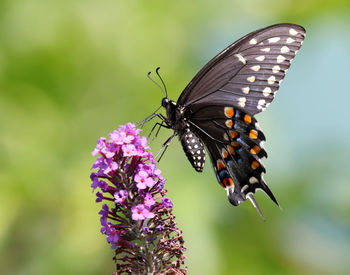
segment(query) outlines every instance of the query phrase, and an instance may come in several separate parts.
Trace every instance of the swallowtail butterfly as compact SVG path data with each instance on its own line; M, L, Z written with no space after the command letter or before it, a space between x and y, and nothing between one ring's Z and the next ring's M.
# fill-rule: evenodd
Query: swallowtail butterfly
M236 206L248 198L262 217L262 214L253 195L258 190L262 190L278 205L277 200L266 184L263 178L265 170L261 160L268 155L263 146L265 137L254 115L266 109L273 99L292 61L303 42L305 35L305 29L298 25L286 23L274 25L252 32L230 45L211 60L197 73L181 94L177 102L168 99L166 92L161 104L166 109L166 117L155 112L148 120L156 116L162 118L162 123L155 124L175 130L173 134L163 146L165 150L173 137L178 136L188 159L196 171L202 172L205 161L205 147L209 155L219 184L226 190L229 201Z

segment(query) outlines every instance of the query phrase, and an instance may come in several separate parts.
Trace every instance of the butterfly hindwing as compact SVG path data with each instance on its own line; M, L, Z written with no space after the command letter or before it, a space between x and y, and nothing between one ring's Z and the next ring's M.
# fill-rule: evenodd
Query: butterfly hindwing
M192 112L190 123L194 133L202 140L209 153L219 184L227 190L228 198L232 204L237 205L246 199L248 194L254 194L259 188L263 191L276 203L278 203L263 179L263 174L266 172L261 159L268 157L263 147L265 137L258 124L255 118L238 108L231 106L226 106L214 105L204 107L196 112ZM210 113L211 118L207 117Z
M224 104L228 102L252 115L263 111L273 99L296 53L301 46L305 36L305 30L301 26L293 24L277 24L251 33L229 46L215 57L207 64L203 68L194 78L185 89L178 100L178 104L185 107L209 102L215 104Z

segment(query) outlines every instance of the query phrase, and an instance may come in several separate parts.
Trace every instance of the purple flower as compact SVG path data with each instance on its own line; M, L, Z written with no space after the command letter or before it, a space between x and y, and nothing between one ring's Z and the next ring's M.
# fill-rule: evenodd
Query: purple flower
M97 192L96 195L97 199L96 197L96 202L101 202L102 201L104 197L102 193L101 192Z
M130 156L134 156L138 155L138 153L134 145L132 144L125 144L127 145L122 145L123 156L125 157Z
M102 180L98 180L97 176L96 179L95 177L91 185L91 187L93 188L93 192L98 186L102 191L106 192L107 191L109 186L106 182Z
M143 204L148 207L150 207L154 205L155 203L155 199L153 197L150 193L146 193L146 195L145 195Z
M119 203L120 204L124 203L125 199L128 197L128 193L127 190L121 190L119 191L114 193L115 203Z
M166 197L163 197L162 200L162 204L167 208L172 208L173 206L173 204L171 200Z
M152 187L155 183L154 179L151 177L149 177L148 173L146 171L142 170L137 174L136 174L134 179L137 183L137 187L140 189L144 189L148 187Z
M115 130L113 132L109 134L111 141L118 145L127 144L131 143L134 139L134 136L130 135L126 135L126 133L125 132L121 132L121 133Z
M97 146L96 147L92 153L93 156L95 156L99 153L105 148L106 144L106 139L105 137L101 137L97 142Z
M138 135L141 131L141 129L136 129L135 125L131 123L127 123L124 127L124 125L121 125L119 129L118 128L119 132L124 132L128 135L134 135L138 136Z
M151 232L149 228L150 227L143 227L142 229L143 233L147 234Z
M113 249L115 249L117 244L119 240L119 235L117 231L112 227L108 227L108 228L105 233L107 236L107 242L113 245L110 247Z
M105 235L107 241L115 251L115 258L117 270L116 274L122 274L126 273L137 274L146 269L151 273L168 274L186 274L186 268L181 267L184 263L184 248L182 238L182 232L176 227L175 216L171 213L173 205L170 199L165 197L164 180L159 169L157 169L152 153L149 149L146 137L139 137L140 129L136 129L135 125L129 123L108 134L109 139L102 137L97 141L96 147L92 153L93 157L99 155L90 169L97 169L90 175L92 191L99 190L96 194L96 202L103 202L100 212L101 233ZM144 259L151 259L152 265L148 260L145 264Z
M160 225L156 226L156 228L159 232L163 232L164 230L164 226Z
M139 204L141 205L134 206L130 209L132 209L132 219L135 220L143 220L148 218L152 218L154 217L154 213L152 213L145 205Z
M103 164L103 168L101 169L105 170L102 172L107 175L109 173L118 169L118 165L114 160L110 159L105 159L105 160Z

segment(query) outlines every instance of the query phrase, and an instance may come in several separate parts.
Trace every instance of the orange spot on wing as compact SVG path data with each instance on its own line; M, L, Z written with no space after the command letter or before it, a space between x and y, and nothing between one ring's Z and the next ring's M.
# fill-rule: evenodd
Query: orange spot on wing
M258 135L258 132L256 130L252 129L249 133L249 137L251 137L253 139L257 139Z
M233 124L233 121L231 120L226 120L226 122L225 123L228 128L232 128Z
M225 107L225 113L226 117L231 118L234 116L234 111L233 107Z
M252 120L251 116L250 116L246 114L244 117L244 121L249 124L253 121Z
M217 170L220 171L225 168L226 168L226 165L220 160L218 160L217 163Z
M225 186L228 187L234 185L234 183L232 179L233 178L224 178L222 181Z
M251 167L251 168L255 170L256 169L260 166L259 162L255 160L253 162L252 160Z
M238 135L239 134L235 131L231 130L229 131L230 133L230 135L232 139L236 138Z
M224 148L222 151L222 155L224 159L228 157L229 154L228 153Z
M227 146L227 148L229 151L231 155L235 155L236 153L233 147L229 146Z
M234 147L240 147L240 144L237 142L233 142L230 144Z
M250 152L254 154L258 154L259 153L261 149L256 145L252 148L251 148Z

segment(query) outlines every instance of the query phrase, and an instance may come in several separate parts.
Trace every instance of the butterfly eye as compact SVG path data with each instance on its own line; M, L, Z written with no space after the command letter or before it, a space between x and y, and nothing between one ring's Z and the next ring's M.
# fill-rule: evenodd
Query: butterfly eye
M166 107L169 103L169 99L167 98L163 98L161 103L163 107Z

